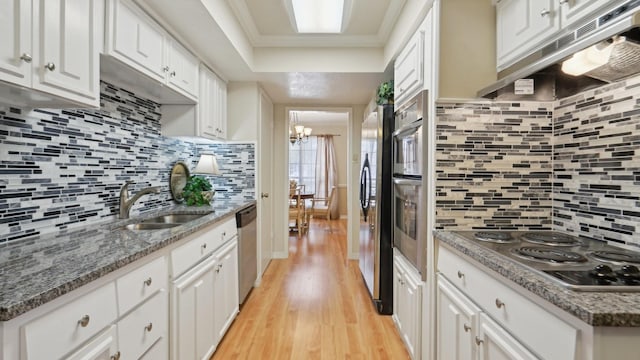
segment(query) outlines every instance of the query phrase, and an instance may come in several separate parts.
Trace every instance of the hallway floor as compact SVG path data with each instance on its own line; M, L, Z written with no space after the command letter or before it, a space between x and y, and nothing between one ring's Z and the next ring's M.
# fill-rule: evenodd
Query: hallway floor
M309 232L301 237L289 236L289 258L272 260L263 277L261 286L251 292L236 319L213 355L213 360L242 359L400 359L409 359L408 355L390 316L377 315L359 272L358 261L346 259L346 220L312 220Z

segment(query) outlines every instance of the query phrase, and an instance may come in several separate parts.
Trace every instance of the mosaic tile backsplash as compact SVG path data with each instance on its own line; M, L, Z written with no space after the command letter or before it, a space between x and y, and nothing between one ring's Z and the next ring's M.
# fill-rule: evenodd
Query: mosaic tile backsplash
M160 135L160 105L130 92L103 82L101 86L101 108L97 110L21 109L0 107L0 243L52 231L85 226L91 222L117 218L120 187L129 179L135 183L129 187L132 194L147 186L161 186L162 192L143 196L131 210L132 217L143 211L160 210L173 205L168 186L169 170L176 161L185 161L193 169L201 152L215 153L223 175L209 177L217 192L214 198L255 199L255 144L218 143L214 144L197 144Z
M640 246L640 76L628 80L605 86L557 101L554 105L554 198L553 219L555 228L584 236L617 244Z
M438 229L460 230L483 229L554 229L637 249L640 245L640 75L628 80L600 87L551 103L524 102L520 103L489 102L441 103L437 105L436 224Z
M527 102L521 103L479 102L475 103L438 103L436 111L437 118L436 163L436 228L448 230L492 229L499 230L551 229L552 183L552 157L551 134L552 106L546 103Z

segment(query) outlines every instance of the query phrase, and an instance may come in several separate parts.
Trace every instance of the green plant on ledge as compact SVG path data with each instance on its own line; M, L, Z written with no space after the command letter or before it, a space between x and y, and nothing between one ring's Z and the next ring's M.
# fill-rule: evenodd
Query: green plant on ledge
M211 200L213 196L212 186L209 181L205 178L201 176L190 176L183 190L183 197L187 206L200 206L209 205Z
M388 104L392 104L394 99L394 84L393 80L389 80L380 84L377 90L377 104L379 105Z

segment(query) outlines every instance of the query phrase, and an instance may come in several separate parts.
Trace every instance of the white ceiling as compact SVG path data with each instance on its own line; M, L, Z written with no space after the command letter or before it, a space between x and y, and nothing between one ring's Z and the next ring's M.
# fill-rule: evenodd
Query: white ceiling
M343 34L296 34L287 10L289 0L135 0L168 28L222 77L229 81L258 81L275 103L320 106L367 104L374 95L378 84L391 78L392 74L387 46L399 18L406 12L415 12L415 3L427 2L423 0L351 0L351 7L347 10L348 20ZM414 7L404 6L409 2Z

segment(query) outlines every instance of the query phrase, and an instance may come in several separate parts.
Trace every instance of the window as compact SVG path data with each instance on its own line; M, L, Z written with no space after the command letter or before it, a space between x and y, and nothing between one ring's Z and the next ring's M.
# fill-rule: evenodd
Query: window
M317 139L315 136L311 136L306 140L298 143L292 144L289 141L289 179L294 180L300 185L304 185L306 192L315 192L315 165L317 146Z

